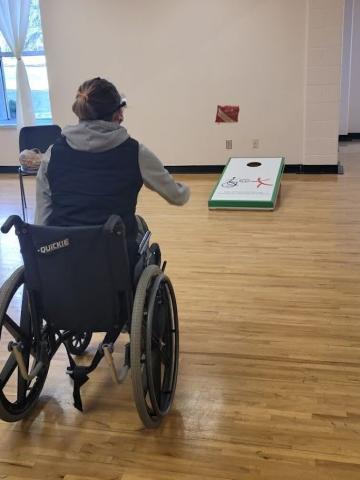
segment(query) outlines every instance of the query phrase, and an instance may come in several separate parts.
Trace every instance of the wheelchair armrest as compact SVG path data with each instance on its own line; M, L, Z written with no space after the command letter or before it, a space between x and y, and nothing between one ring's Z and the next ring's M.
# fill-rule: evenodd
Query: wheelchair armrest
M1 232L5 234L7 234L14 225L17 229L21 227L24 223L22 219L17 215L11 215L4 223L1 228Z

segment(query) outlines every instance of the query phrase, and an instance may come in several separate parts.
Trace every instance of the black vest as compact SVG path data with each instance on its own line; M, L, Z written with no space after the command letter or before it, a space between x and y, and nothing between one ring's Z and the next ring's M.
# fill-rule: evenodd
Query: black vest
M139 143L130 138L117 147L104 152L94 153L72 149L67 143L65 137L61 137L53 146L47 173L51 192L52 206L52 212L46 224L56 226L103 225L111 214L116 214L122 217L125 224L128 239L135 237L137 230L135 214L138 193L143 184L138 162Z

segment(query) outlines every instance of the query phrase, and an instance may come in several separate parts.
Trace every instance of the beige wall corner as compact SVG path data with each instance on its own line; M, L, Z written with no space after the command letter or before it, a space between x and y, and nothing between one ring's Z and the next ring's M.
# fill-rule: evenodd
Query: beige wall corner
M341 62L343 24L344 8L344 0L307 0L307 28L305 42L304 123L304 164L314 165L333 164L338 163L338 141L340 106Z

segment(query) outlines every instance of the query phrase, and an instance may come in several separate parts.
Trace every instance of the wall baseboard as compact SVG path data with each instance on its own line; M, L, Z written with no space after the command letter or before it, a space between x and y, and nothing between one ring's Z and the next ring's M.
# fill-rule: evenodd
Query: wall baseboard
M343 174L344 172L343 166L339 163L338 164L328 165L299 165L300 169L301 170L297 173L312 174ZM285 171L286 173L286 169L285 167Z
M284 173L311 174L343 174L343 167L340 163L333 165L309 165L293 164L285 165ZM165 166L170 173L195 174L201 174L220 173L224 170L224 165L186 165L184 166ZM18 173L18 166L0 166L0 174Z
M339 162L338 164L328 165L311 165L293 164L285 165L284 173L311 174L343 174L343 167ZM207 173L220 173L224 170L224 165L198 165L192 166L168 166L166 167L170 173L180 173L187 174L192 173L196 174Z
M18 173L18 166L0 166L0 174L13 173Z
M347 141L360 140L360 133L356 133L356 132L354 133L350 133L346 135L339 135L339 141Z

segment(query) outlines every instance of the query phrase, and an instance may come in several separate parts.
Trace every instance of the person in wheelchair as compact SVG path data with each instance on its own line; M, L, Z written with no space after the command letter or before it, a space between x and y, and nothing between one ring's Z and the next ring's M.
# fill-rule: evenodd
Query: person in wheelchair
M82 83L72 109L79 118L79 125L64 128L62 136L47 152L38 172L36 215L35 225L28 224L16 215L11 215L1 227L2 233L8 233L13 226L18 237L24 262L0 287L0 339L7 344L8 358L2 362L2 351L0 357L0 419L13 422L24 418L37 402L47 376L51 360L60 346L65 345L69 360L68 372L74 382L74 406L82 411L80 388L102 359L106 358L115 381L121 384L130 368L135 402L140 417L146 427L157 427L170 409L174 396L178 371L179 335L176 300L171 281L160 266L160 251L157 247L146 252L149 237L146 222L135 214L138 194L143 184L157 192L170 203L182 206L190 196L189 187L174 180L153 153L130 137L123 125L125 100L111 83L100 77ZM125 346L124 365L118 373L112 355L115 341L124 330L124 326L128 327L130 341ZM72 356L84 353L94 331L105 333L89 365L77 364ZM13 302L19 295L22 300L21 309L12 309Z
M139 244L145 233L147 226L143 219L135 215L138 194L143 185L155 191L172 205L183 205L189 200L190 190L185 184L175 181L154 153L131 137L123 125L126 99L120 95L115 86L107 80L98 77L86 81L79 87L72 109L80 121L77 125L65 127L59 140L48 149L41 163L37 178L35 223L40 225L63 226L96 225L105 223L111 214L120 215L126 227L127 243L131 271L135 267ZM156 257L155 262L159 262L160 253L157 246L152 253Z

